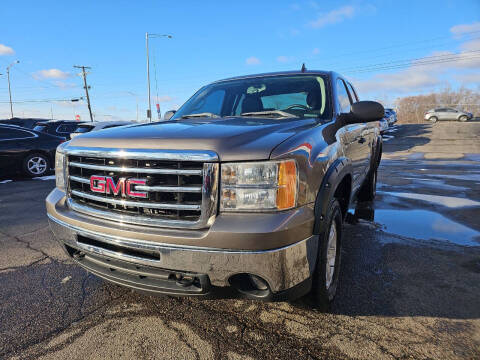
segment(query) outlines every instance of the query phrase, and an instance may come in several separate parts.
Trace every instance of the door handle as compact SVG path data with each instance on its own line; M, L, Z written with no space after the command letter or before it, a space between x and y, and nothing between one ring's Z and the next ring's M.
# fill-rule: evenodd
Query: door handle
M362 144L366 142L366 139L363 137L361 137L358 141L358 143Z

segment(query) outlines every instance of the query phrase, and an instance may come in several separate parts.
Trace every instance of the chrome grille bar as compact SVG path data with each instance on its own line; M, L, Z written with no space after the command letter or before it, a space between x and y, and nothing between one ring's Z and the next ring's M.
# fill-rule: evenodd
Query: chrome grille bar
M152 186L136 185L135 188L137 190L151 192L174 192L195 193L199 193L203 190L201 186L189 186L191 187L183 186L178 187L174 186ZM76 176L69 175L69 179L77 182L86 184L90 184L90 179Z
M69 178L71 180L82 183L86 184L90 184L90 180L87 178L79 177L70 175Z
M106 166L102 165L88 164L76 162L68 162L69 166L83 168L87 169L104 171L117 172L142 173L153 174L179 175L202 175L202 169L169 169L161 168L157 169L153 168L146 168L124 167Z
M133 207L141 207L159 209L182 210L194 210L198 211L201 210L201 205L179 204L156 203L152 202L141 202L124 200L120 200L98 196L90 194L75 190L73 190L70 192L74 195L82 197L88 199L105 203L108 203L113 205L117 205Z
M154 160L177 161L213 162L218 162L219 160L218 156L214 151L190 150L167 150L145 149L128 149L106 148L101 148L93 147L89 148L72 146L68 146L65 150L69 155L102 158L114 158L137 159Z
M152 192L172 192L193 193L199 193L203 190L201 186L195 186L189 187L181 186L177 187L173 186L152 186L136 185L134 189L143 191Z

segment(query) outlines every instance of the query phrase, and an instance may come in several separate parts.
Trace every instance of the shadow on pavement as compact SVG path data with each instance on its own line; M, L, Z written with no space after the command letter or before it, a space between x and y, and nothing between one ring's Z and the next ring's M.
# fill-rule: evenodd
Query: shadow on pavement
M386 153L400 152L407 151L417 146L425 145L431 141L427 136L421 136L428 133L432 125L430 124L404 124L399 126L398 125L398 130L395 134L395 138L390 141L383 143L383 152Z

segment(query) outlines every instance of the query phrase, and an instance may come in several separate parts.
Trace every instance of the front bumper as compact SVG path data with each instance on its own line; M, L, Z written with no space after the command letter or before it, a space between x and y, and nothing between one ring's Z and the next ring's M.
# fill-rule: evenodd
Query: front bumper
M93 273L115 283L151 293L164 293L174 295L209 295L214 288L232 286L232 279L239 274L250 274L258 276L265 280L268 285L268 291L251 293L255 298L270 297L309 282L316 263L318 240L317 236L312 235L313 223L313 208L297 209L283 214L267 214L273 218L260 225L254 220L249 227L243 215L239 215L236 222L230 214L225 219L217 218L216 224L206 231L190 231L192 238L188 238L189 231L176 232L170 229L135 227L135 231L125 224L111 223L85 217L66 208L64 194L56 188L47 199L47 208L50 225L55 237L63 246L67 252L77 263ZM223 235L223 245L236 244L238 238L243 238L246 244L262 241L266 248L247 249L194 246L188 244L195 241L200 244L213 243L218 244L215 240L219 234ZM187 286L175 280L179 277L195 278L196 286ZM267 248L273 244L283 244L279 247ZM276 237L285 235L287 240L280 240ZM224 228L227 224L231 225L229 233ZM289 241L285 245L280 241Z

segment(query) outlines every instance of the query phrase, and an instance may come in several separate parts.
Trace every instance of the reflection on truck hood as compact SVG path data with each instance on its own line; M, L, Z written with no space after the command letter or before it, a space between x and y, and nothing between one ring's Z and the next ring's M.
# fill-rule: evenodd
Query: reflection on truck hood
M314 126L317 122L313 119L293 119L237 118L209 119L202 118L156 123L109 129L98 132L91 132L74 138L70 141L70 146L133 149L141 148L146 149L207 150L215 151L220 157L221 161L239 161L268 159L272 150L279 144L291 136L307 128Z

